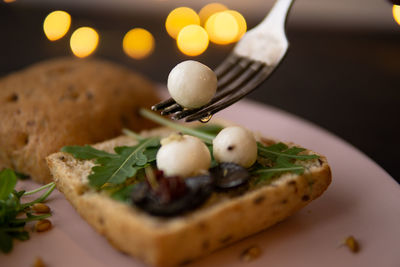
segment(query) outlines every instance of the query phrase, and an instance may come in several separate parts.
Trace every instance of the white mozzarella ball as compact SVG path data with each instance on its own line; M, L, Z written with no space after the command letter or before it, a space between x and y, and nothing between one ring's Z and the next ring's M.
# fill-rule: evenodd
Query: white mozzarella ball
M160 141L162 145L157 154L156 157L157 168L163 171L166 176L175 176L188 177L198 175L207 172L211 163L211 156L207 147L199 138L187 135L182 135L174 134Z
M191 60L187 60L176 65L171 71L168 77L167 87L172 98L183 107L191 109L200 107L210 102L215 94L217 87L217 79L215 73L207 66L199 62Z
M247 168L253 165L257 158L257 144L254 135L249 131L241 127L237 126L230 126L232 127L227 127L220 131L213 141L213 155L215 159L219 162L232 162L237 164L243 167Z

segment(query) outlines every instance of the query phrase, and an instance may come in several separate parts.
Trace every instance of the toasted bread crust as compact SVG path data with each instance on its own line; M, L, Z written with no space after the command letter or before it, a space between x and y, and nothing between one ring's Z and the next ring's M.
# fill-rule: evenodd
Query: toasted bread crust
M42 62L21 71L8 75L0 80L0 169L8 167L20 172L30 175L33 180L44 183L52 180L45 160L46 156L59 150L64 145L79 145L96 143L119 135L123 127L139 130L150 127L151 123L137 115L136 110L140 107L146 107L157 102L158 98L152 84L143 77L120 66L101 60L93 60L66 58L62 58Z
M232 198L221 198L217 201L184 215L166 219L152 216L134 207L116 201L87 187L87 177L93 164L89 161L83 161L77 160L68 154L60 152L50 155L47 160L58 189L64 193L66 197L77 210L81 216L118 249L134 256L151 265L168 267L182 264L207 254L219 248L267 228L286 218L322 194L331 182L331 174L329 166L324 156L309 166L303 175L286 174L276 179L271 183L247 192L243 195ZM136 144L130 137L122 136L107 142L96 145L97 148L111 151L114 146ZM165 133L164 129L146 132L147 135L157 135Z

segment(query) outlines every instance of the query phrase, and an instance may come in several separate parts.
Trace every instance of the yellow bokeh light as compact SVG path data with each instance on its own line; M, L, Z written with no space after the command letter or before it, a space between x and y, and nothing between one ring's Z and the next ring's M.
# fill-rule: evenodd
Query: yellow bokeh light
M211 42L218 44L228 44L232 42L236 41L237 37L239 34L239 27L238 23L233 15L227 12L223 11L224 12L219 12L214 14L208 19L206 23L205 28L209 36Z
M228 10L224 12L226 12L234 16L238 24L239 28L239 30L235 40L233 42L239 41L241 38L245 33L247 29L247 24L245 18L238 12L234 10Z
M181 30L178 35L177 40L177 44L180 51L185 54L191 56L196 56L201 54L207 49L209 42L208 35L204 28L198 25L188 25Z
M123 41L123 49L126 54L131 57L137 59L141 59L147 57L154 49L154 39L151 33L144 29L140 28L136 28L131 30L124 36Z
M225 5L218 3L211 3L206 5L200 10L199 15L201 23L201 25L203 25L204 26L208 18L212 15L218 12L228 10L228 9Z
M70 46L72 51L74 55L81 58L86 57L93 53L97 47L98 45L99 40L99 36L97 32L92 28L88 27L81 27L74 31L70 39Z
M193 9L186 7L180 7L171 11L168 16L165 23L165 26L168 33L172 38L176 39L180 30L184 28L184 27L192 24L199 25L200 25L200 19L198 15Z
M4 0L5 3L11 3L17 1L15 0Z
M63 37L68 31L70 27L71 23L71 17L67 12L58 10L48 14L44 21L43 25L43 29L46 36L50 41L54 41L59 39Z
M400 6L398 5L393 5L393 10L392 8L393 14L393 16L396 22L400 25Z

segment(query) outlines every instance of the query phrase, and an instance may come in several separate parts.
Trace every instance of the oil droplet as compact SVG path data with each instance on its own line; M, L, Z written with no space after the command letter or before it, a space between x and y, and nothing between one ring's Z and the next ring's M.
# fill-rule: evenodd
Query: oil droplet
M212 116L210 113L209 115L204 117L199 120L201 123L206 123L211 120Z

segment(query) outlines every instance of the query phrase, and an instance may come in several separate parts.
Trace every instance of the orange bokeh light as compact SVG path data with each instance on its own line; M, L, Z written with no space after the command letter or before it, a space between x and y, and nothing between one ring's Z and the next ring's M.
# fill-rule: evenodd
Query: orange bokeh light
M153 52L154 48L154 42L155 44L154 38L150 32L144 29L140 28L135 28L126 33L123 40L123 49L126 54L132 58L137 59L142 59L148 56Z
M224 12L218 12L214 14L208 19L206 23L205 28L209 36L211 42L218 44L223 44L221 45L228 44L234 42L239 34L239 25L235 17L231 14L227 12L223 11Z
M247 28L247 24L245 19L242 14L241 15L238 11L232 10L228 10L224 12L226 12L234 16L238 24L239 28L239 30L235 40L233 41L235 42L240 40L242 36L246 33Z
M208 48L209 40L208 35L204 28L198 25L188 25L181 30L178 35L177 40L177 45L180 51L185 54L191 56L196 56L201 54Z
M393 5L393 7L392 11L394 20L400 25L400 6L398 5Z
M218 3L209 3L202 8L199 13L200 20L202 25L204 26L208 18L212 15L216 13L221 11L228 10L228 9L225 5Z
M59 10L51 12L47 15L43 23L43 29L46 36L50 41L54 41L59 39L65 36L69 29L71 24L71 17L67 12Z
M99 36L97 32L92 28L88 27L81 27L74 31L70 39L70 46L72 51L74 55L80 58L83 58L88 56L93 53L96 49L98 45L99 41Z
M200 19L198 15L193 9L186 7L180 7L171 11L167 17L165 24L166 29L168 33L172 38L176 39L181 29L182 29L186 26L193 24L198 25L200 25Z

